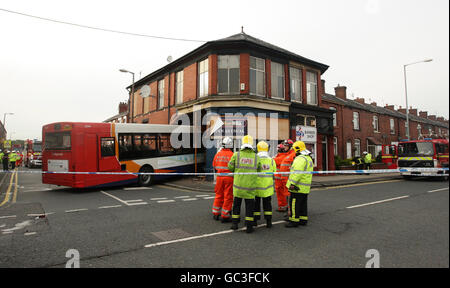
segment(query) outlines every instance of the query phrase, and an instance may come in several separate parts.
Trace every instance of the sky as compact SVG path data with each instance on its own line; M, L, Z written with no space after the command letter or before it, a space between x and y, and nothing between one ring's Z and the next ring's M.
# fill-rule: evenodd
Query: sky
M421 111L449 118L449 0L318 0L312 1L286 0L268 1L264 0L192 1L175 0L167 1L129 0L125 1L81 0L0 0L0 122L4 119L5 113L15 113L5 117L9 139L41 139L42 125L59 121L100 122L118 113L119 102L126 102L128 98L126 87L132 83L131 74L118 72L122 68L134 72L137 80L166 65L168 56L176 59L201 46L204 42L166 40L158 38L131 36L45 21L4 11L8 10L55 20L100 28L155 36L193 40L212 41L240 33L243 25L245 33L331 67L321 76L326 82L326 92L333 94L337 85L346 86L348 98L359 97L382 106L386 104L405 107L405 85L403 71L403 65L431 58L432 62L415 64L407 67L408 104Z

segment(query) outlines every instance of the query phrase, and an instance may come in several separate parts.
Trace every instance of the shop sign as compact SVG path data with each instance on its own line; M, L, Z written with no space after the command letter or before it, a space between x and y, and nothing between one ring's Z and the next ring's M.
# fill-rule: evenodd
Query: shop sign
M302 141L306 143L316 143L317 141L317 130L315 127L311 127L298 125L297 127L296 125L296 140L298 141Z

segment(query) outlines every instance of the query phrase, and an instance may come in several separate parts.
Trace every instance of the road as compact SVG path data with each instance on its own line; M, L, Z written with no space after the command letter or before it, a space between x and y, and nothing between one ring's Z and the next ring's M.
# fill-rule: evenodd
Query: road
M368 262L375 259L375 250L380 267L449 267L449 186L447 181L427 180L410 181L398 180L315 189L309 195L309 226L289 229L285 228L282 214L274 212L274 225L270 230L261 222L255 233L247 234L243 230L233 231L229 229L231 225L212 220L211 210L214 194L172 188L161 183L150 187L117 187L105 190L77 190L42 184L38 173L10 173L0 175L0 267L64 267L72 258L74 249L79 253L80 267L200 267L217 268L338 267L364 268ZM274 208L277 202L273 199Z

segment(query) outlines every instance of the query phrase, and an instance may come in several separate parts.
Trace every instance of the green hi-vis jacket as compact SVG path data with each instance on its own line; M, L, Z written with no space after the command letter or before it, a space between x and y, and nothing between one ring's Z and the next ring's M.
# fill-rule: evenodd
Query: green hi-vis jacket
M14 162L18 160L19 156L15 153L10 153L9 156L9 160L10 162Z
M273 173L277 171L276 163L266 152L257 153L260 158L261 166L261 172L269 172L272 174L258 174L258 182L256 194L257 197L268 197L274 195L274 175Z
M294 193L299 193L308 194L310 191L312 180L312 174L291 173L289 177L286 186L289 190L289 192ZM290 172L300 172L304 171L311 172L313 171L314 165L311 157L304 155L300 155L295 158L291 168ZM292 184L298 188L296 191L289 189Z
M228 164L228 168L231 172L238 173L255 173L261 171L261 165L260 160L256 153L252 149L248 148L245 148L242 150L234 153L230 160ZM258 182L258 175L257 174L253 175L234 175L233 186L233 196L246 199L253 199L255 198Z
M364 160L365 163L371 163L372 161L372 155L369 153L365 155Z

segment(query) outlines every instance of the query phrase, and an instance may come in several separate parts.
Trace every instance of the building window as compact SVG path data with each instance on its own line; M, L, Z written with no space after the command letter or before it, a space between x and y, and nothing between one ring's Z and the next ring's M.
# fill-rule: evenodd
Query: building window
M263 59L250 56L250 73L249 77L250 83L250 94L260 96L265 96L265 60Z
M159 81L158 82L158 109L160 109L164 107L164 79Z
M317 75L316 73L307 71L306 73L306 77L307 97L307 104L313 105L317 105L318 101L317 100Z
M291 84L290 89L290 93L291 101L303 102L302 101L302 72L301 70L296 68L290 67L289 73L290 75L290 82Z
M333 127L336 127L337 125L337 109L334 107L330 107L329 109L333 111L334 111L333 116Z
M353 112L353 128L354 130L358 130L360 129L359 120L359 113L357 112Z
M306 126L312 127L316 127L316 121L315 117L306 117Z
M347 157L345 158L350 159L352 158L352 145L351 140L347 140L346 145L346 149L347 155L346 155Z
M284 99L284 88L285 80L284 65L275 62L271 62L271 94L272 98L275 98Z
M183 102L183 81L184 75L183 71L181 71L176 73L176 92L175 90L176 98L176 104L179 104Z
M334 155L338 155L338 138L336 137L333 138L334 151Z
M218 93L222 94L239 93L239 80L240 82L239 76L240 72L239 65L239 55L226 55L224 56L218 56Z
M379 132L379 123L378 118L377 116L373 116L373 124L374 130L375 132Z
M393 118L390 118L390 132L391 134L395 134L395 122Z
M198 71L199 75L198 80L199 78L199 97L204 97L208 95L208 72L209 68L208 59L202 60L204 61L199 62L199 67Z
M361 143L359 139L356 139L354 140L355 144L354 142L355 157L360 157L361 155Z
M419 137L422 136L421 125L419 124L417 125L418 135Z

